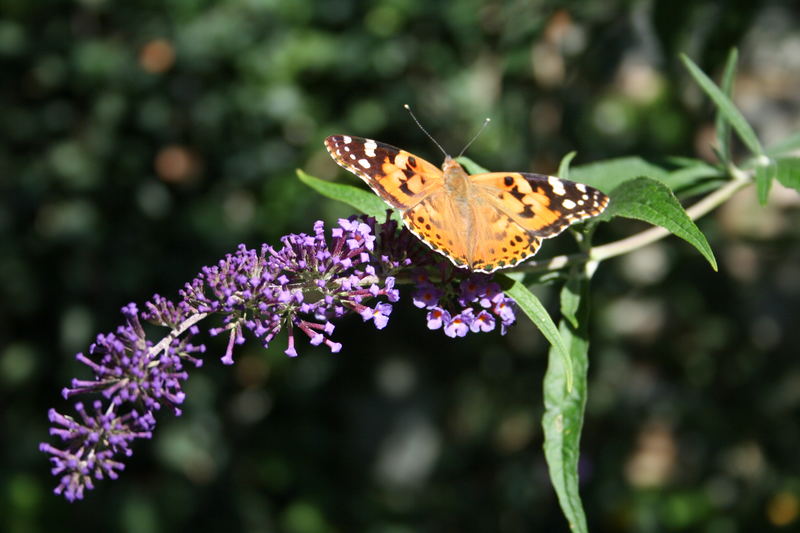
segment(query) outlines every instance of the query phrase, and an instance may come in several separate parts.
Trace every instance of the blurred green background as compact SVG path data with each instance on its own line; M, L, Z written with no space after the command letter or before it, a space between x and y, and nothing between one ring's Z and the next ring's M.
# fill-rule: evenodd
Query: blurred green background
M254 343L240 347L232 369L218 363L223 345L212 339L206 365L190 377L183 417L163 413L153 442L140 442L120 481L99 483L82 503L69 504L50 493L55 483L37 443L47 439L47 408L70 409L58 392L74 376L87 376L72 358L98 334L117 327L120 306L159 293L171 296L203 266L243 243L253 246L351 213L298 184L293 169L356 183L332 163L321 142L333 132L375 137L440 163L440 155L401 108L407 102L448 151L456 152L488 115L494 120L467 155L490 169L553 172L565 152L578 150L576 164L635 154L660 164L668 154L712 158L713 113L676 58L683 51L716 77L731 45L742 55L735 99L767 145L800 128L800 32L796 5L789 1L563 1L290 0L54 1L0 0L0 530L17 533L48 531L229 531L306 533L515 532L568 531L547 478L540 425L546 344L524 319L503 338L495 333L456 341L426 330L423 315L405 298L380 333L356 317L338 324L339 356L304 345L297 360L287 360L280 337L267 352ZM721 263L716 274L689 245L672 238L602 265L595 283L589 399L582 449L583 494L592 532L698 531L718 533L800 530L800 225L798 194L775 186L768 208L759 208L748 189L701 223ZM600 240L615 239L641 227L617 222L599 232ZM569 238L547 242L542 257L570 249ZM556 287L538 291L553 308Z

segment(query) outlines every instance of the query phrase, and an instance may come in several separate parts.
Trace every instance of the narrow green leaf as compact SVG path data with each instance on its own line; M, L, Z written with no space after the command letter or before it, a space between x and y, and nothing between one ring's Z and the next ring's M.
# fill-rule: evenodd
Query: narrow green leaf
M514 280L504 275L495 275L495 280L499 283L507 295L513 299L534 324L562 358L565 369L565 386L571 390L573 380L572 375L571 360L566 346L563 341L555 324L541 302L522 282Z
M572 327L577 328L579 324L576 314L578 310L580 302L580 296L579 291L580 287L578 275L577 277L573 271L568 278L560 294L560 305L562 317L568 321Z
M328 198L342 202L351 206L365 214L374 217L378 220L384 220L388 206L378 196L371 192L351 185L329 182L312 176L297 168L298 178L304 183L324 196Z
M779 182L785 186L796 190L800 193L800 158L782 158L776 160L777 178Z
M559 167L558 173L558 177L562 179L570 179L570 164L572 160L573 160L577 153L576 151L571 151L564 156L561 161Z
M709 178L709 179L698 181L692 185L681 188L676 194L679 194L681 198L697 197L720 188L728 180L720 178Z
M681 156L672 155L668 155L663 158L665 162L678 167L692 167L705 162L702 160L697 158Z
M641 176L646 176L667 183L669 172L638 157L623 157L590 164L571 167L570 172L570 179L590 185L608 193L622 183Z
M718 108L719 112L728 120L741 139L754 155L764 155L764 150L754 131L741 113L733 103L695 63L685 54L681 54L681 59L689 72L695 80L714 102Z
M578 468L581 436L586 400L588 361L588 279L580 273L574 272L562 291L562 300L568 301L571 308L577 301L576 326L565 320L560 321L559 331L569 351L570 370L574 375L574 385L569 391L565 385L567 368L564 364L564 360L554 348L549 351L548 366L543 385L545 409L542 420L544 435L544 450L551 482L557 494L560 506L569 524L570 530L577 533L587 533L588 529L579 491L579 477ZM566 297L563 292L570 292Z
M723 115L720 109L718 109L715 123L717 140L719 147L719 154L721 158L721 162L726 165L731 161L730 137L730 124ZM721 89L724 95L732 100L732 94L733 82L735 77L738 58L738 52L736 48L732 48L728 56L722 78Z
M642 177L623 183L610 193L611 201L608 207L597 219L608 220L616 216L641 220L663 227L693 245L708 261L714 270L717 271L717 264L710 246L705 237L693 222L670 189L662 183L652 179Z
M470 159L465 156L461 156L456 160L465 167L466 171L470 174L488 173L490 171L479 165Z
M774 160L769 159L767 156L760 156L756 162L755 177L757 195L759 202L762 206L766 205L773 180L777 174L777 167Z
M774 156L785 155L800 149L800 132L796 132L785 139L775 144L767 150L767 155Z
M666 182L672 191L679 191L686 188L691 187L710 178L724 178L723 172L717 167L698 161L695 166L687 166L670 172Z

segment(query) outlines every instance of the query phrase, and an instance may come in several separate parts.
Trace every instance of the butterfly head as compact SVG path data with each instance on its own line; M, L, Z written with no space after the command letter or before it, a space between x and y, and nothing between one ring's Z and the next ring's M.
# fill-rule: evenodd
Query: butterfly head
M446 156L441 168L446 177L450 175L459 174L459 175L463 174L466 175L466 172L460 163L448 155Z
M454 159L447 155L442 165L445 188L452 193L465 194L468 187L469 176L460 164Z

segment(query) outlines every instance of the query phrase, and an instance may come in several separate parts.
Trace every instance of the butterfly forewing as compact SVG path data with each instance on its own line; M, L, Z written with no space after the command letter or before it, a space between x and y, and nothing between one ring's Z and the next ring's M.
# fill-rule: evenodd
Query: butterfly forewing
M428 194L442 187L442 171L432 164L405 151L390 145L369 139L342 135L334 135L325 139L325 146L333 158L339 165L358 176L364 181L385 201L393 207L405 210L415 205Z
M509 173L495 172L472 175L471 179L487 197L499 208L521 226L536 236L546 238L555 236L572 224L599 214L605 209L609 200L604 193L586 185L545 175L529 173Z

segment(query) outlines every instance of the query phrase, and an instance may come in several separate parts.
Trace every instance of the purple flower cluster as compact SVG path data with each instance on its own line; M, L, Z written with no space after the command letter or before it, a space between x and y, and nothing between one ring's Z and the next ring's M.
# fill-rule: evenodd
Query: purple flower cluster
M188 340L199 331L196 326L189 327L181 338L168 337L156 346L146 339L136 306L130 303L121 310L127 321L113 333L99 334L86 355L80 353L75 357L90 369L93 375L93 380L72 379L71 387L64 388L62 394L64 398L96 392L100 398L92 402L92 414L85 409L83 402L76 402L77 418L50 410L49 417L52 424L50 434L61 439L63 447L58 448L46 443L40 444L40 450L51 455L52 473L61 479L55 491L71 501L82 498L84 488L93 488L92 479L115 478L125 466L114 457L131 455L130 443L137 438L150 438L155 422L154 412L165 406L172 408L176 414L181 414L178 406L185 400L180 383L189 377L183 367L186 362L199 366L203 363L192 354L204 352L204 347L192 344Z
M456 290L453 283L437 286L429 280L425 271L417 273L417 286L413 296L413 302L416 307L427 309L427 326L432 330L441 329L449 337L464 337L469 333L488 332L494 330L499 319L501 334L505 334L508 327L516 321L513 301L503 293L498 284L490 281L491 277L484 274L472 274L461 280Z
M511 301L487 275L467 275L427 249L409 232L399 228L392 219L378 226L372 218L341 219L327 239L323 222L316 223L312 234L293 234L283 237L279 250L264 244L257 250L240 245L236 251L201 272L181 290L177 303L155 294L141 312L132 303L122 309L126 322L113 333L99 334L86 355L80 353L75 357L91 371L91 380L74 379L62 396L95 394L90 411L80 401L75 404L76 417L50 410L51 435L61 440L60 448L44 442L39 448L50 456L52 471L60 480L55 492L72 501L83 497L85 489L93 489L93 479L116 478L124 466L118 458L132 455L131 444L135 439L150 438L156 423L155 412L166 406L179 416L184 396L181 384L188 378L184 365L200 366L205 347L189 342L199 331L198 323L213 314L222 317L220 325L207 329L213 335L228 334L227 348L221 359L224 364L233 364L234 345L245 343L246 334L258 339L266 348L283 329L288 333L286 355L297 357L296 337L299 331L311 345L325 345L335 354L343 345L333 340L334 321L348 314L357 314L380 330L386 327L399 293L398 280L415 282L414 305L427 309L427 325L451 337L494 330L499 320L502 334L515 319ZM148 340L140 319L170 330L157 344ZM436 273L441 282L431 282L430 273Z
M229 254L215 265L203 268L200 274L181 291L182 304L200 313L221 313L224 317L222 326L211 330L212 335L228 332L229 338L228 347L222 361L226 364L233 364L233 346L244 342L245 329L267 346L284 327L288 333L287 355L296 357L295 336L298 331L307 336L312 345L326 344L333 353L341 351L341 344L330 339L335 327L331 321L354 311L380 329L386 326L392 303L399 299L394 276L376 268L374 222L342 219L331 232L332 240L330 246L325 238L324 225L321 221L314 224L314 235L292 234L282 238L283 246L279 251L265 244L258 252L241 245L235 253ZM365 301L386 299L369 308Z

